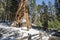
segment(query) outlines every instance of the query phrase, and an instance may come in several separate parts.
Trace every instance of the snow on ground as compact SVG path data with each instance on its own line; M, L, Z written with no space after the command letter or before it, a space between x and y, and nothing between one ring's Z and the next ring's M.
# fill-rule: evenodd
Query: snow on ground
M28 33L32 35L37 34L40 32L40 33L44 34L42 31L34 29L32 28L28 30L30 31L25 30L28 28L24 27L17 28L15 27L9 27L6 25L2 23L0 23L0 34L2 34L2 37L0 37L0 40L17 40L18 37L23 37L28 36ZM43 36L42 39L45 40L45 39L48 40L49 38L49 37L42 35ZM35 39L34 38L38 36L40 35L38 35L34 37L32 37L33 40L37 40Z
M37 26L37 25L32 23L31 25L33 26Z

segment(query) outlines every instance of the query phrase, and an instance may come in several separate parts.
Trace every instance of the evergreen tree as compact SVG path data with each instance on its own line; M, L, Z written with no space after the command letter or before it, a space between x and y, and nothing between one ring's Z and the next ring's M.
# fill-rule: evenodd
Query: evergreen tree
M3 20L9 20L13 21L15 16L16 10L17 12L17 8L18 2L15 0L8 0L10 1L6 0L1 0L0 3L1 1L0 8L0 12L1 10L0 15L1 13L0 18Z
M53 12L53 7L51 2L49 0L48 5L48 10L52 18L53 15L52 10Z
M42 7L43 11L42 18L43 19L42 22L43 20L42 24L45 31L48 27L48 7L43 0L42 5L43 9Z
M30 11L32 18L32 23L36 24L37 20L37 11L36 0L30 0Z
M0 18L1 20L5 20L6 17L5 12L6 4L6 0L1 0L0 3Z

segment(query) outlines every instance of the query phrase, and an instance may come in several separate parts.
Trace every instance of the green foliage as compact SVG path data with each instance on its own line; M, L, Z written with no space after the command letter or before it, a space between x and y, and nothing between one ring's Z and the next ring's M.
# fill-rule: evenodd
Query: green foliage
M1 0L0 7L0 19L5 18L5 20L14 20L16 11L17 11L18 2L15 0L8 0L10 1L6 0L1 1L3 0ZM3 16L2 17L2 15L3 15Z
M41 15L42 13L42 5L38 5L37 8L38 13Z
M60 29L60 22L56 19L53 21L48 21L48 28L51 29Z
M38 21L37 25L40 27L42 27L42 22L40 21Z
M44 26L41 24L45 24L43 25L47 27L46 25L48 25L48 28L51 29L60 29L60 23L56 18L56 13L54 16L50 14L52 14L51 10L52 12L52 5L50 1L49 0L49 5L46 5L44 1L42 2L42 6L40 5L37 6L37 10L39 14L40 12L40 18L37 25L41 27ZM47 14L45 15L47 16L43 16L43 13ZM41 13L41 8L43 11ZM54 12L55 12L55 11L54 10ZM42 14L42 15L41 16L41 14ZM44 18L45 18L45 19L44 20ZM41 20L40 21L40 19L41 19ZM54 19L54 20L53 21L53 19ZM42 22L41 23L41 21L42 21Z
M1 0L0 3L0 18L1 20L4 15L5 17L5 15L2 14L6 14L5 13L6 1ZM2 16L2 15L3 15L3 16Z

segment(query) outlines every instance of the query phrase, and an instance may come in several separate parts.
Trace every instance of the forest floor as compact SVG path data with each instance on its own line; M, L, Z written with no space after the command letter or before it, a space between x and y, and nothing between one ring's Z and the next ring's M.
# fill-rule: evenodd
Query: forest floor
M31 28L31 30L30 28L28 32L25 27L19 27L21 28L16 27L12 27L8 26L10 25L10 23L6 24L7 23L0 23L0 40L16 40L20 38L22 38L29 35L30 33L32 35L41 33L42 39L43 40L49 40L47 39L51 38L51 34L48 34L44 31L39 30ZM37 36L32 37L32 40L37 40L37 37L39 37L39 35L35 35ZM54 38L60 38L58 37L52 37ZM28 39L23 39L26 40ZM60 40L60 39L57 39L59 40Z

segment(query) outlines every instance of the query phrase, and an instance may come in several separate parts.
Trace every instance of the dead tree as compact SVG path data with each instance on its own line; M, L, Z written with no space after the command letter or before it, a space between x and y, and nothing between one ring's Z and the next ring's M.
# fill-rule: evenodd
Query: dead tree
M18 7L18 9L16 13L15 20L12 24L11 26L17 26L17 24L22 25L24 27L26 27L31 28L30 23L29 17L28 14L28 0L20 0Z

